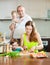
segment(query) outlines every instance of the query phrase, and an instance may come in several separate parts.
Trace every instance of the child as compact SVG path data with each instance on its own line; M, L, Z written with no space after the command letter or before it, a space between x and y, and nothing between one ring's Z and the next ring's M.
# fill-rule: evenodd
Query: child
M11 14L12 18L12 22L9 26L9 27L11 30L10 35L10 39L14 38L13 37L13 35L15 28L15 23L17 22L16 17L17 19L16 11L12 11Z
M11 14L12 18L12 22L15 22L13 23L17 22L17 16L16 11L12 11Z
M20 51L18 52L23 51L23 48L18 45L18 41L16 39L12 39L14 40L10 43L12 46L12 51Z

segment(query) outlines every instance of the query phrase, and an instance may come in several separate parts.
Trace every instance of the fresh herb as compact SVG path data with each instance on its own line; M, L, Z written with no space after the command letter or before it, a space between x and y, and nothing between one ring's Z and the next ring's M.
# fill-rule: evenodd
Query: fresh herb
M20 55L20 53L18 52L10 52L8 53L0 54L0 56L6 56L15 57L19 57Z

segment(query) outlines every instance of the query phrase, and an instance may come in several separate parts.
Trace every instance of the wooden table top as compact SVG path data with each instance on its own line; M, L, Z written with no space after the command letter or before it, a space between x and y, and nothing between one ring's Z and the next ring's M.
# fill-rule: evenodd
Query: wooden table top
M47 53L48 57L49 58L32 58L24 56L15 58L5 57L0 57L0 65L50 65L50 53Z

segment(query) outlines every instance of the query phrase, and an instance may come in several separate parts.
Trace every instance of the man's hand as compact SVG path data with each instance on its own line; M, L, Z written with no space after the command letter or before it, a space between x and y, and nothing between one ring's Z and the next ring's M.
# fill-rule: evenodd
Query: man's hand
M18 20L17 19L13 19L14 23L18 23Z
M15 24L13 22L9 27L11 31L14 31L15 29Z

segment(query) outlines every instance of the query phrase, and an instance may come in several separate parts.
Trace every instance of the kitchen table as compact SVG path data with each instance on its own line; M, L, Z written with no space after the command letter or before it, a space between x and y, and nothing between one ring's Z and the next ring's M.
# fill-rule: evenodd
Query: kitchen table
M6 57L0 57L0 65L50 65L50 52L47 52L48 57L46 58L31 58L28 56L23 56L14 58L8 57L4 56Z

